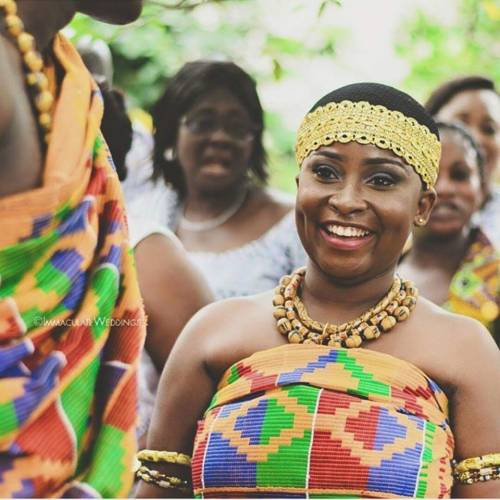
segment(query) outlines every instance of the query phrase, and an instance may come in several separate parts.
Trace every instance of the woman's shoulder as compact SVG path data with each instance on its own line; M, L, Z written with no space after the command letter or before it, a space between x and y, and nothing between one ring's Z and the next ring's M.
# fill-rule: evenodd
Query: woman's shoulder
M284 342L277 330L273 316L272 291L259 294L250 296L225 299L208 305L202 309L191 319L182 335L188 338L202 350L205 363L210 367L210 371L215 372L219 376L232 364L258 351L274 347Z
M415 324L418 331L413 332L418 339L413 348L420 353L415 355L420 359L420 363L428 368L423 370L447 386L456 387L461 384L461 374L475 366L479 371L482 362L486 363L494 357L500 362L500 353L489 331L478 321L469 317L447 311L425 299L420 297L415 317Z

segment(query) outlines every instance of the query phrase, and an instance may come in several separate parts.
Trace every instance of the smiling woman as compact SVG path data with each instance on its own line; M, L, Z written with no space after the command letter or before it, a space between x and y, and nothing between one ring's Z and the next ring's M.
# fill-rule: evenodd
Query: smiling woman
M298 232L309 257L306 267L281 279L274 292L220 302L204 309L186 326L164 370L148 445L152 450L139 455L142 461L140 496L171 496L179 485L186 488L191 478L194 494L205 497L309 497L313 496L410 497L437 497L462 496L499 496L498 482L488 480L499 477L500 424L496 410L500 404L500 354L485 328L473 320L446 312L420 296L413 283L395 275L397 263L412 226L426 224L434 202L440 150L438 129L430 116L407 94L383 85L368 83L346 86L327 95L314 106L299 128L296 151L299 168L296 213ZM457 465L454 485L453 457L459 460L478 455L486 456ZM178 453L193 454L191 462ZM191 463L192 475L185 469Z

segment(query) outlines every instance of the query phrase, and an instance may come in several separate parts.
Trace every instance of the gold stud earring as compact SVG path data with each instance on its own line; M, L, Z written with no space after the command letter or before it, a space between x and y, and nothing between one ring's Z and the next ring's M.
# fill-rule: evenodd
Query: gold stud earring
M424 217L420 216L416 219L416 224L419 226L424 226L426 223L426 221Z

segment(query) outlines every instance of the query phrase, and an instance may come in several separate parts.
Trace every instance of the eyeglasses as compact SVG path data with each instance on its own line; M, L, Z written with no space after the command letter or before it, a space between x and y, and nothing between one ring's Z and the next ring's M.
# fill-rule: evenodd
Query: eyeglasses
M259 131L259 127L243 119L232 117L226 117L224 118L209 114L205 114L191 117L185 116L181 119L180 124L186 127L189 132L195 135L204 136L212 135L216 131L222 129L229 136L235 140L245 142L251 141Z

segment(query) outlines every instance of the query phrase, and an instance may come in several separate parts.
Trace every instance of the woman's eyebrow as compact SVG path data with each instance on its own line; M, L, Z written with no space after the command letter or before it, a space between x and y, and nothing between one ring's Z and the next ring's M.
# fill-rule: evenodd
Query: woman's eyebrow
M322 156L330 158L336 160L340 160L340 161L345 159L345 156L342 155L331 151L325 150L323 151L316 151L311 155L314 156Z
M365 160L364 161L365 164L369 165L373 165L392 164L404 169L405 170L407 170L408 166L403 162L400 160L395 158L379 157L375 157L373 158L369 158Z

